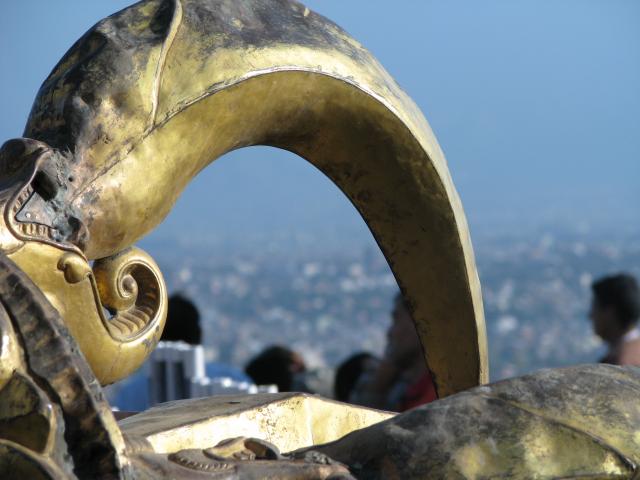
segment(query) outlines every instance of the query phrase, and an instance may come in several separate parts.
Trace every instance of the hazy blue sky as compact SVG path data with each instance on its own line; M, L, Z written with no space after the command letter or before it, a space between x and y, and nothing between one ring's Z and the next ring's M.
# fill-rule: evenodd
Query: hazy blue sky
M499 222L519 228L532 222L582 220L597 224L635 221L639 225L640 182L640 0L440 0L434 1L312 0L305 3L338 23L374 53L425 113L444 150L474 230ZM197 233L224 232L233 235L253 229L290 228L347 229L360 224L352 207L323 176L292 154L256 147L230 154L209 167L188 189L169 218L153 235L170 236L199 218ZM20 135L37 89L55 63L81 34L99 19L128 5L128 1L16 0L3 2L0 20L0 140Z

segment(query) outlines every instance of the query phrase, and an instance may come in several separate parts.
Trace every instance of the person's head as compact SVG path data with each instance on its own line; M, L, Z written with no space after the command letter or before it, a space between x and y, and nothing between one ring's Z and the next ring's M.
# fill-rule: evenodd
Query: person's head
M272 346L267 348L251 360L247 365L244 372L258 385L268 385L273 384L277 385L280 392L284 392L291 391L291 389L295 375L304 372L306 369L303 359L299 354L287 348L279 346Z
M199 312L193 302L180 294L173 294L168 301L168 310L166 323L161 337L161 341L183 341L193 345L197 345L201 344L201 329L199 324L200 316Z
M387 356L395 361L402 368L409 366L419 359L422 359L422 347L414 325L413 320L405 302L401 294L396 295L392 312L392 321L387 334Z
M379 360L371 354L366 352L362 352L351 356L340 365L336 371L334 383L334 395L335 399L344 402L348 402L352 391L358 382L363 373L374 370Z
M593 324L594 332L604 340L610 343L617 340L634 327L640 317L640 291L637 281L633 276L626 274L619 274L599 279L592 284L592 290L593 296L590 315Z

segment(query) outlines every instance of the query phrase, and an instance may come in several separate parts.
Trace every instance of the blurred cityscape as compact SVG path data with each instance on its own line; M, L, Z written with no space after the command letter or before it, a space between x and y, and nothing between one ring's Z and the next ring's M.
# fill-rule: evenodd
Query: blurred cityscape
M208 360L242 367L249 358L271 344L287 345L302 353L309 365L317 367L337 365L352 353L364 350L379 354L383 351L392 298L397 290L396 282L382 255L373 241L325 241L317 237L283 234L282 238L255 238L223 244L158 242L145 246L154 254L164 272L170 292L181 292L191 297L201 310L205 345L208 350ZM597 361L603 352L601 342L592 334L588 316L591 281L600 275L621 271L640 275L640 236L636 230L595 233L586 228L567 229L556 227L504 232L497 230L474 232L474 246L482 284L489 342L491 377L496 380L544 368Z

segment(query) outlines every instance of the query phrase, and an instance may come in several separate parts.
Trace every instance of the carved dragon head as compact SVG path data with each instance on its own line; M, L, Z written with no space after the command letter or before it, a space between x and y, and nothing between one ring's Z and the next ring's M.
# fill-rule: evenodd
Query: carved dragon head
M167 301L166 287L159 268L149 255L137 248L125 248L114 254L95 260L92 266L85 249L90 232L72 200L76 172L73 157L40 141L25 138L7 141L0 150L1 187L0 200L2 215L0 222L2 250L33 280L62 315L97 377L106 385L123 378L138 368L159 340L166 315Z
M333 23L291 0L144 0L98 23L71 48L45 81L38 94L22 138L6 142L0 153L1 249L31 277L61 314L100 381L107 384L127 375L141 363L160 337L166 309L166 292L160 271L151 258L131 246L162 221L187 183L210 162L229 151L249 145L269 145L293 151L316 166L340 188L364 218L387 259L409 305L441 396L468 388L487 380L486 342L480 290L465 217L443 155L427 123L417 107L369 52Z

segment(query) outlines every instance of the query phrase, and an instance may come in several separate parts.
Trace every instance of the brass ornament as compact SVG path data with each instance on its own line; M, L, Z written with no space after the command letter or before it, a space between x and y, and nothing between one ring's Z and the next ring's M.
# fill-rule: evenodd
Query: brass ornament
M136 248L126 250L117 255L94 261L93 269L81 254L62 250L50 245L26 242L23 246L9 255L40 287L47 298L63 316L65 322L101 383L105 385L126 377L139 367L159 341L166 316L167 300L166 287L159 268L150 256Z
M131 478L131 469L124 438L102 393L100 386L58 312L51 305L38 287L4 255L0 255L0 326L3 335L10 334L19 360L0 392L0 478L46 478L50 479L97 478Z
M393 417L394 413L375 410L330 400L314 395L299 393L280 393L276 394L214 396L162 404L120 421L120 427L127 438L143 439L148 451L163 454L192 449L204 450L214 445L223 444L227 439L236 437L259 438L277 446L283 453L315 445L336 441L355 430L365 428Z
M70 49L41 87L22 138L4 143L0 155L0 477L43 479L261 478L304 479L399 478L638 478L640 373L635 368L587 366L547 371L487 386L487 351L480 288L464 213L439 146L422 114L371 54L337 26L293 0L144 0L98 23ZM162 221L185 186L201 169L226 152L249 145L270 145L295 152L330 177L360 212L389 262L411 311L442 399L398 416L301 394L216 397L164 404L117 423L100 386L123 378L140 365L158 341L166 313L166 288L157 264L132 244Z
M296 2L252 1L155 0L138 3L98 23L56 66L38 93L24 133L26 139L12 141L7 164L14 165L17 150L22 147L25 167L15 201L6 202L7 221L17 240L77 252L89 260L117 255L161 222L191 178L217 158L234 149L254 145L269 145L295 152L328 176L346 195L365 220L391 266L414 317L441 397L488 381L486 340L480 288L464 213L439 146L421 112L370 53L337 26ZM41 287L53 296L54 284ZM100 368L97 359L89 361L96 372Z
M48 299L61 314L100 381L105 385L126 377L138 368L159 340L166 315L166 287L160 270L152 258L138 248L128 248L115 255L96 260L92 268L82 250L82 239L86 238L75 214L60 215L69 194L68 184L74 180L66 162L68 156L57 153L41 142L23 139L6 142L0 150L0 207L3 212L2 245L9 257L20 266L41 289ZM105 315L105 308L111 312L111 316Z

